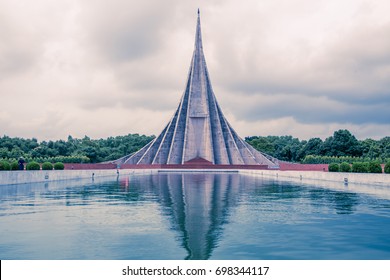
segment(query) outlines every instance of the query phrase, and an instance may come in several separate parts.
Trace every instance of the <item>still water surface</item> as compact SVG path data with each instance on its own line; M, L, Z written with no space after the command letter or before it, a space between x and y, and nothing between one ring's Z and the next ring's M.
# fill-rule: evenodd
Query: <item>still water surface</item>
M385 187L377 191L361 192L362 186L323 186L287 182L234 173L160 173L149 175L135 175L104 179L28 184L13 186L0 186L0 259L305 259L390 259L390 187ZM375 187L363 186L367 191Z

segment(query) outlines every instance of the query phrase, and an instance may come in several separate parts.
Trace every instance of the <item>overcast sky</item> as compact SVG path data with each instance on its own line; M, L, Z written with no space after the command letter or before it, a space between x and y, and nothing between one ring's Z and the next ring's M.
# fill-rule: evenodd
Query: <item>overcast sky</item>
M205 1L159 0L55 0L0 0L0 136L35 138L39 140L66 139L68 135L79 138L86 136L97 138L135 133L157 136L171 118L183 93L194 45L197 9L200 8L204 50L214 92L227 119L242 137L256 135L290 135L303 139L330 136L337 129L348 129L359 139L371 138L379 139L390 134L390 0L361 1L357 0L209 0Z

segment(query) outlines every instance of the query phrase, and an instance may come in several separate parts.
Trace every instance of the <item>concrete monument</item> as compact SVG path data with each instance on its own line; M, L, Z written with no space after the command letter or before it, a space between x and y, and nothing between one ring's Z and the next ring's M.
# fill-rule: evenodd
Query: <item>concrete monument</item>
M194 51L192 58L185 90L175 114L160 134L152 141L137 152L119 159L114 163L121 164L151 165L155 164L164 165L182 165L194 163L206 165L261 165L270 168L278 168L278 161L274 158L256 150L241 138L237 134L225 118L214 94L210 80L203 51L199 9L198 11Z

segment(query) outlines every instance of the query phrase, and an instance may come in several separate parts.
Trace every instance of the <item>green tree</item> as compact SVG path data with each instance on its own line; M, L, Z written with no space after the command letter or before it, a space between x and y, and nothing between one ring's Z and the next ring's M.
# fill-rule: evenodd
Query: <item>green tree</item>
M322 151L323 141L319 138L312 138L303 146L302 153L302 158L303 158L308 155L321 155Z
M3 147L1 148L0 149L0 158L9 158L9 150L7 148Z
M357 173L368 173L369 169L368 167L368 163L364 162L356 162L352 164L352 172Z
M373 159L377 158L381 156L381 151L380 147L379 142L369 138L362 141L360 141L360 143L362 151L362 156L366 158Z
M54 169L57 170L64 170L64 164L60 162L56 162L54 165Z
M385 137L378 141L378 145L380 150L381 157L384 159L390 159L390 137Z
M40 170L40 164L38 162L34 161L27 163L26 168L26 170Z
M362 150L361 146L359 142L354 135L353 135L347 130L339 130L335 131L333 136L328 138L324 141L323 148L325 152L325 155L336 156L355 156L360 157L362 154Z
M388 161L385 166L384 168L384 172L387 174L389 174L390 172L390 161Z
M370 173L382 173L382 168L380 163L376 161L373 161L369 163L369 167L368 168Z
M350 164L346 162L342 162L340 165L340 172L351 172L351 166Z
M88 157L91 161L93 163L99 162L98 161L98 149L96 147L88 146L86 147L84 147L82 151L84 155Z
M42 165L42 170L52 170L53 168L53 167L52 163L48 162L44 162Z
M1 160L0 163L0 171L9 171L10 169L10 163L9 165L8 161L4 160Z
M11 151L10 151L8 155L9 155L9 158L15 158L13 159L19 158L26 155L24 153L22 150L19 146L14 146Z
M17 161L15 160L13 161L11 161L10 166L11 170L19 170L19 166Z
M274 143L271 143L267 137L263 137L260 136L256 137L252 137L251 139L247 138L246 141L256 149L263 152L271 155L272 154L275 152L275 148L273 144Z
M329 164L328 168L329 172L339 172L339 165L336 163L332 163L330 164Z

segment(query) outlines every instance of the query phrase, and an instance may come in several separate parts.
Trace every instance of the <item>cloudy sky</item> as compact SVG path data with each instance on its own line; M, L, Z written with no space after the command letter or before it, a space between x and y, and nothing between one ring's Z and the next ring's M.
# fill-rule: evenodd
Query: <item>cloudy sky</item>
M68 135L79 138L85 135L96 138L136 133L158 135L174 113L184 89L194 44L197 11L200 7L204 50L215 94L228 120L242 137L256 135L290 135L303 139L330 136L337 129L348 129L360 139L370 138L379 139L390 134L390 1L386 0L209 0L205 1L159 0L55 0L0 0L0 136L35 138L39 140L66 139Z

